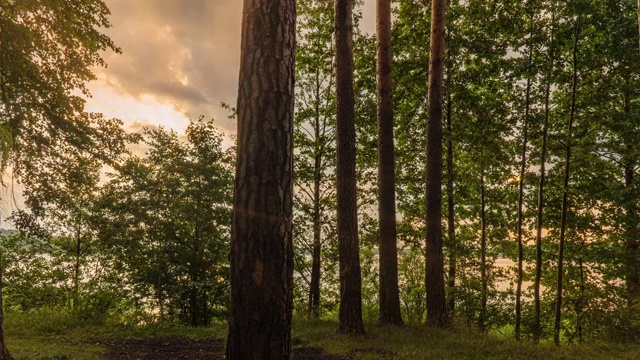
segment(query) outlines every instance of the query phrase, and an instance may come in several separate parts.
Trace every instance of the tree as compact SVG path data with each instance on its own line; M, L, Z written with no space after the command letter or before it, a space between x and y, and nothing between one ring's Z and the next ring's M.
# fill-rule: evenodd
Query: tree
M296 112L294 122L294 183L294 239L295 271L302 276L294 277L303 286L296 286L302 293L308 285L308 298L307 311L310 316L317 318L320 314L321 286L321 270L327 263L323 261L331 238L330 233L335 215L335 84L333 37L333 5L330 1L298 0L297 5L296 81Z
M353 0L334 0L335 20L336 68L337 128L337 205L338 239L340 274L340 292L339 331L345 333L364 334L364 328L362 318L361 272L359 254L357 205L356 196L356 162L353 79L354 73L353 50L353 20L352 16Z
M269 1L245 0L243 9L241 55L237 112L238 118L238 139L231 236L231 293L227 347L227 359L289 359L291 355L291 336L293 261L291 219L292 215L293 169L293 139L295 23L296 13L294 0Z
M575 25L575 36L572 55L572 72L571 107L566 136L566 148L563 187L561 222L558 256L557 281L555 311L554 342L558 345L560 341L560 326L562 305L563 287L563 268L565 244L565 240L567 224L568 198L569 188L572 141L572 132L576 115L576 110L578 74L578 47L580 35L580 27L581 13L578 13Z
M110 26L108 19L109 10L102 0L78 0L61 2L37 1L0 1L0 122L4 150L11 144L12 157L4 151L0 167L3 171L10 162L13 166L14 176L23 182L27 204L36 212L40 210L43 194L55 195L57 186L72 184L74 180L67 167L68 160L88 154L105 159L113 158L122 142L123 133L113 129L119 127L118 121L105 121L101 116L84 113L84 99L72 93L78 89L85 95L89 95L84 83L95 78L91 70L92 66L105 66L99 52L107 50L120 51L107 36L101 33L99 28L106 28ZM4 348L0 353L0 358L11 357Z
M446 0L434 0L432 3L429 78L429 110L427 138L426 232L426 280L427 302L427 324L434 326L443 327L448 326L449 320L446 306L444 286L444 270L442 250L441 196L442 170L442 112L443 90L444 58L445 23Z
M378 108L378 156L379 160L378 173L378 180L379 202L378 206L379 218L379 283L380 309L379 324L402 324L398 285L398 268L396 226L395 183L395 165L393 123L393 103L391 69L392 64L391 39L391 5L390 0L378 0L376 5L377 33L377 86Z

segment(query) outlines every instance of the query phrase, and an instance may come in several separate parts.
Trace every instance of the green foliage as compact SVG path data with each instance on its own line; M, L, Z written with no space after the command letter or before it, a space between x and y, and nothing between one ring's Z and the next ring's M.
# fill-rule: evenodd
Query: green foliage
M199 120L191 122L186 132L186 140L181 140L177 133L160 128L146 130L143 138L149 149L145 157L131 156L116 168L117 172L111 175L112 180L106 184L98 201L101 212L96 221L100 240L117 261L114 265L121 274L126 274L138 305L159 315L160 319L168 318L195 325L209 324L212 317L225 317L228 298L228 250L232 188L232 149L222 150L222 135L214 128L212 121Z

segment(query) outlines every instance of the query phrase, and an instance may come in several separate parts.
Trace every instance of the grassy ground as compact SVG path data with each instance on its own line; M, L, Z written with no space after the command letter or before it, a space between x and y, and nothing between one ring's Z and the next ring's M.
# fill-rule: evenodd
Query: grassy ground
M551 344L534 345L526 341L519 342L494 336L483 335L463 327L447 331L432 329L422 326L388 327L380 328L373 325L367 326L367 334L363 336L345 336L336 333L337 323L328 320L316 321L295 319L292 336L295 347L321 347L327 353L350 359L540 359L548 360L559 359L640 359L640 345L604 343L555 347ZM100 359L108 344L115 340L138 338L165 337L184 337L193 339L208 338L223 338L226 332L225 324L220 324L207 328L191 328L175 326L147 326L143 327L116 325L80 325L67 318L53 314L46 316L27 316L23 314L7 314L5 329L8 346L16 359L58 360L71 359Z

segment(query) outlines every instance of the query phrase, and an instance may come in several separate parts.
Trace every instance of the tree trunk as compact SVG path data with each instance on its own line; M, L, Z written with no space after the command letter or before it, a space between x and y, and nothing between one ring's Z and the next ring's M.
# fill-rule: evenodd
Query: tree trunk
M554 64L554 56L553 52L554 42L554 26L555 14L552 12L552 21L551 38L549 46L551 48L549 56L549 68L547 69L544 108L545 114L543 126L540 162L540 176L538 188L538 192L536 220L536 257L534 287L534 313L533 336L534 342L538 343L541 336L541 312L540 287L542 272L542 230L543 226L544 190L546 171L547 145L548 129L550 114L551 77Z
M442 201L442 115L444 56L446 0L432 0L429 78L428 91L429 108L428 113L426 196L426 281L427 303L427 324L439 327L445 327L449 325L449 320L445 298L442 241L442 217L441 213Z
M227 359L290 359L291 353L292 287L293 283L292 216L292 193L294 81L295 21L295 0L268 1L262 0L245 0L243 11L241 55L237 112L238 117L236 174L234 191L230 265L231 269L231 291L229 329L227 344Z
M573 48L573 64L571 109L567 132L567 138L564 175L561 221L560 238L558 257L557 284L556 293L554 337L554 343L559 346L560 340L560 332L561 314L563 294L563 262L565 246L566 228L568 205L568 194L570 174L571 150L572 130L575 118L576 109L578 72L577 67L578 63L577 58L579 37L580 33L580 23L581 15L579 14L576 21L574 45Z
M481 255L481 304L480 313L478 321L479 329L484 332L486 328L487 304L488 278L487 272L486 255L487 246L486 225L486 209L485 186L485 178L484 163L481 163L481 170L480 178L481 192L481 247L480 251Z
M379 160L378 177L379 202L378 206L379 214L379 286L380 306L379 325L392 324L399 325L403 323L401 318L398 281L397 237L396 228L395 179L395 166L394 143L392 83L391 18L391 0L377 0L377 91L378 113L378 156Z
M622 162L624 169L624 185L626 192L624 204L625 218L624 224L625 240L625 282L627 293L627 307L632 310L640 304L640 264L638 240L640 236L638 213L637 207L638 195L635 189L635 181L634 172L637 162L637 155L635 155L634 143L635 139L631 133L624 137L626 154L622 158ZM624 94L624 112L627 119L631 116L631 101L628 89Z
M353 56L353 36L352 13L353 2L349 0L335 0L336 81L337 102L337 216L340 278L339 332L345 333L364 334L364 329L362 317L361 282L361 272L359 254L357 207L356 190L356 161L353 82L354 69Z
M637 3L638 3L637 8L638 23L639 31L639 48L640 46L640 0L638 0Z
M455 221L454 182L453 153L452 128L452 100L450 94L447 101L447 120L446 124L448 137L447 140L447 194L448 206L447 217L448 229L449 251L449 262L447 287L449 288L448 309L450 318L453 319L455 312L455 308L456 290L455 283L457 267L457 246L455 230Z
M313 244L311 281L310 285L309 308L308 310L311 317L315 318L319 318L321 262L321 229L320 192L321 174L322 176L321 165L321 155L316 153L314 161L314 190L313 228ZM319 139L320 127L318 110L316 110L315 138Z
M521 164L519 176L518 220L517 237L518 259L516 297L515 310L516 314L515 325L515 336L516 340L520 340L521 336L521 300L523 276L523 263L524 259L523 244L523 225L524 217L523 213L524 193L524 180L526 168L526 159L528 140L528 131L530 104L531 82L531 75L527 73L527 81L525 99L525 109L523 123L523 143L521 159ZM528 66L527 71L529 71L532 64L533 54L533 46L530 40L529 49ZM530 12L529 36L533 37L533 10L529 8ZM528 3L530 8L531 2Z
M79 226L76 230L76 239L74 259L73 287L72 310L77 308L79 297L79 291L81 267L81 261L82 243L80 231Z
M2 255L2 250L0 250L0 360L14 360L10 353L6 345L5 341L3 324L4 320L3 303L3 293L2 295L3 285L4 263Z

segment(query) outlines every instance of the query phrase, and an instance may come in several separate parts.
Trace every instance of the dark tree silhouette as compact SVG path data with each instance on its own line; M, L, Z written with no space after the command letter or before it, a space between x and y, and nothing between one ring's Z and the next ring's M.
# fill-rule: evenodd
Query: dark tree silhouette
M361 281L361 272L359 254L356 190L356 168L353 79L354 68L353 55L353 27L352 12L353 2L349 0L335 0L336 81L337 111L337 217L340 275L340 292L339 331L345 333L363 334L364 330L362 318Z
M444 285L444 268L443 264L441 211L442 201L442 116L445 30L445 15L447 4L447 0L432 0L430 54L428 96L429 105L428 116L426 193L426 280L427 302L427 324L440 327L449 326L449 319L446 305Z
M231 243L231 296L227 355L227 359L289 359L291 352L291 331L293 260L291 224L292 214L292 152L294 93L295 8L295 0L268 1L264 0L245 0L243 10L241 55L238 102L237 157Z
M391 0L377 0L376 12L377 26L377 91L378 113L378 157L379 161L378 174L379 201L378 205L379 219L379 299L379 321L380 325L389 324L402 324L400 308L398 280L397 237L396 225L395 170L392 82L391 17Z

